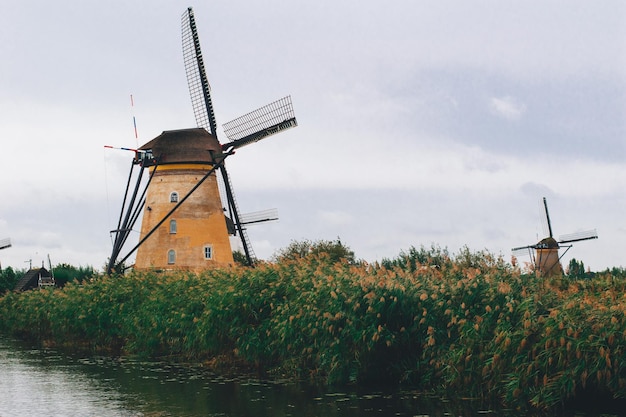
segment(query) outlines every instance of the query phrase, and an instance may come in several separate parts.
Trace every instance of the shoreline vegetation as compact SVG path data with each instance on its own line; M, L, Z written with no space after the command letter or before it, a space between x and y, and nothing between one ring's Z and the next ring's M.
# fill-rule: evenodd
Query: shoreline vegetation
M218 369L235 365L274 378L314 379L330 384L404 384L419 390L472 398L521 409L556 409L578 401L626 400L626 277L607 271L582 280L566 277L540 278L486 252L461 251L456 256L436 247L409 250L375 265L355 260L351 252L314 251L310 245L295 244L276 258L253 269L240 267L210 270L197 274L180 272L160 273L132 273L121 276L95 276L81 282L70 282L62 288L4 294L0 299L0 331L22 338L119 354L200 362Z

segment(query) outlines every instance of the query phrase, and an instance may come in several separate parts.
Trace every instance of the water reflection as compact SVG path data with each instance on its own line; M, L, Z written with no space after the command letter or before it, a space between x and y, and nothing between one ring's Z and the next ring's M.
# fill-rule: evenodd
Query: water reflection
M126 358L88 357L43 349L34 349L23 344L0 336L0 417L19 416L144 416L151 417L174 416L188 417L197 416L243 416L272 417L293 416L304 417L313 416L344 417L377 416L381 417L402 416L428 416L432 417L482 415L497 417L517 416L515 412L504 410L496 412L488 410L470 402L448 402L441 399L421 396L410 390L389 392L353 391L332 391L306 384L267 382L244 378L226 378L212 373L200 367L174 365L161 362L146 362Z
M360 393L356 391L332 392L305 384L289 384L265 382L246 378L227 378L216 375L200 367L171 365L167 363L139 361L125 358L119 359L103 357L81 357L54 350L34 349L16 341L0 337L0 416L190 416L273 416L403 416L427 415L432 416L461 415L441 401L434 409L424 398L418 398L411 392L388 394L377 392Z
M132 411L124 407L124 402L119 393L106 382L91 378L69 365L63 356L50 352L43 356L39 350L22 350L16 346L0 339L0 413L3 417L14 416L69 416L88 415L110 416L133 415Z

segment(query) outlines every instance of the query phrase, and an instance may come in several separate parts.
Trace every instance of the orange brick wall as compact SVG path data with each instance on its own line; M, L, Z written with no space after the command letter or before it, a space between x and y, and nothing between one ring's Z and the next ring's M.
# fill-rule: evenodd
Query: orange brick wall
M551 248L547 249L536 249L536 256L537 270L540 276L549 277L547 276L562 275L563 273L562 267L559 259L558 249L556 248Z
M139 270L158 269L169 269L199 271L216 266L226 266L234 263L222 205L219 194L215 173L213 173L138 249L134 268ZM140 240L177 204L170 202L170 194L177 191L179 201L197 184L211 167L207 165L178 164L178 165L159 165L147 191L140 236ZM207 244L212 247L213 260L204 259L204 248ZM176 250L176 259L174 264L168 264L168 250ZM177 230L175 234L170 234L170 223L172 219L176 220Z

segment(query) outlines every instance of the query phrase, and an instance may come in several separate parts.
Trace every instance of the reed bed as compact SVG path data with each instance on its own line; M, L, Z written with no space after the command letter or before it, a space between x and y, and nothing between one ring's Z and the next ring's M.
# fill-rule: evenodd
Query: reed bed
M123 276L98 276L81 283L70 283L62 289L9 293L0 299L0 330L25 337L67 345L86 345L96 349L112 349L127 354L228 362L233 361L279 377L320 378L329 383L406 383L423 390L454 391L456 395L494 400L518 407L552 408L581 396L626 399L626 279L606 273L596 275L593 280L543 279L527 274L489 253L464 250L455 257L435 248L420 249L377 264L344 261L333 262L324 253L263 264L254 269L237 268L206 271L201 274L177 273L135 273Z

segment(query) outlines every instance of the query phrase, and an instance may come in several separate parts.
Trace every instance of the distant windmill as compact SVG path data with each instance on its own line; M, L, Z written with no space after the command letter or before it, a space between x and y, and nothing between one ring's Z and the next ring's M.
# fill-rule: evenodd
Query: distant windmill
M10 238L3 238L5 239L0 239L0 250L8 248L12 246L11 243ZM0 272L2 271L2 267L0 262Z
M530 245L513 248L512 252L514 256L518 256L529 255L534 263L535 269L540 276L549 276L563 274L563 269L559 261L572 246L571 243L585 240L598 239L597 230L584 231L560 236L558 242L553 236L552 228L546 199L544 196L543 201L543 207L545 216L544 221L547 227L548 237L541 239L538 243ZM559 256L559 248L567 248L563 254Z
M9 248L12 246L10 238L3 238L5 239L0 239L0 250L4 249Z
M223 130L230 141L222 144L218 141L215 117L192 8L187 8L182 18L183 53L192 104L198 128L164 132L138 149L131 149L135 153L117 228L111 232L115 234L112 254L109 260L108 272L119 268L136 249L135 269L176 269L199 270L215 265L226 265L234 263L228 235L238 234L241 239L247 263L252 266L254 257L246 232L246 225L276 219L275 209L244 215L240 215L224 160L240 148L286 129L297 126L290 96L283 98L225 124ZM143 217L139 243L118 262L119 253L143 210ZM226 205L222 204L219 191L217 172L222 176L226 197ZM134 166L141 167L133 191L130 187ZM140 186L145 168L149 169L150 175L143 191Z

